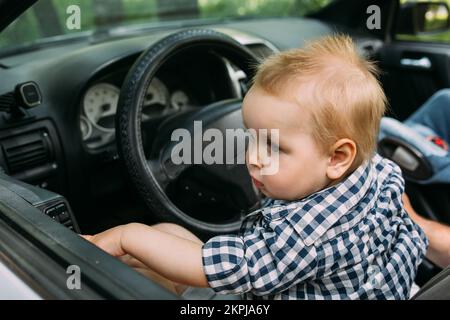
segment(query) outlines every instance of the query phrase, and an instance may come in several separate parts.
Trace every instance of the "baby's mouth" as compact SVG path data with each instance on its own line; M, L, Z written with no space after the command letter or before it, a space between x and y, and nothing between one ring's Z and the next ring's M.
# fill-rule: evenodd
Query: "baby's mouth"
M255 186L259 189L263 187L264 185L263 183L256 179L252 177L252 180Z

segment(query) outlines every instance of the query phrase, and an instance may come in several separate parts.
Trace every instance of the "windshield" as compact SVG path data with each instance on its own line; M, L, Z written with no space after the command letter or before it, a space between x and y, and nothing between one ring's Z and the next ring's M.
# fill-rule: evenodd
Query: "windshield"
M169 23L194 22L198 24L213 22L217 20L252 18L257 17L291 16L298 17L315 11L328 4L332 0L40 0L23 14L0 34L0 53L13 48L22 47L26 45L72 38L97 32L105 32L115 27L162 26Z

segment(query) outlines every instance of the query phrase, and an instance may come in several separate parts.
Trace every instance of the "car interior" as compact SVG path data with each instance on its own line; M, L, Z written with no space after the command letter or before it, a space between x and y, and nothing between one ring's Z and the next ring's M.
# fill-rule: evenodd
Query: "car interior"
M210 128L243 128L240 110L242 99L251 84L251 78L258 63L276 52L301 47L307 41L335 33L350 34L362 55L377 62L382 71L380 79L389 101L389 116L402 121L414 112L437 90L450 87L450 48L448 44L400 40L396 39L401 3L393 0L359 1L337 0L304 17L265 17L168 24L157 27L115 28L99 31L86 36L0 52L0 191L1 231L20 226L19 241L10 236L0 236L0 248L11 255L20 241L30 242L28 249L35 253L47 247L47 256L34 258L27 270L33 281L48 281L58 265L78 264L90 271L83 297L145 298L156 297L170 300L174 296L80 238L77 234L94 234L115 226L132 222L140 222L150 225L164 221L179 223L191 230L204 241L214 235L236 232L244 215L261 204L261 197L254 189L244 165L205 165L175 166L170 162L171 132L179 126L193 131L192 122L201 119ZM450 224L450 186L445 184L425 185L406 180L406 189L416 210L430 219ZM419 268L416 284L423 286L442 270L426 259ZM366 9L371 3L381 7L381 29L368 30ZM44 296L77 297L75 292L60 292L56 287L43 292ZM430 65L405 64L405 59L418 60L427 58ZM390 145L386 140L379 150L388 156ZM54 265L42 273L38 267L45 262Z

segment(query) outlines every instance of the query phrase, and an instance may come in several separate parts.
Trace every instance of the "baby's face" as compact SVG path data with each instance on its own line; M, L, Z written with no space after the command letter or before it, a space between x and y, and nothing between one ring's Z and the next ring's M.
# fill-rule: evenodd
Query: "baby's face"
M248 148L247 153L247 166L253 182L258 189L267 196L275 199L288 200L294 200L303 198L326 187L330 182L326 173L329 157L315 142L310 132L309 113L293 102L279 97L270 95L263 90L254 86L245 97L242 109L244 122L247 128L260 132L265 130L279 129L279 144L278 169L275 174L269 175L264 174L264 167L268 165L256 148ZM266 143L265 139L259 139L255 142L260 148L262 143Z

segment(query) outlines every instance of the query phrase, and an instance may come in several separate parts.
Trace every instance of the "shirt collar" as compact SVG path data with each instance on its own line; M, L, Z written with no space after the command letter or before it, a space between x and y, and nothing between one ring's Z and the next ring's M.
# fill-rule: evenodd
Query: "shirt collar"
M359 203L362 198L366 195L372 184L374 176L375 167L373 162L379 162L381 157L376 155L373 159L366 161L344 180L337 184L317 192L307 197L300 200L290 201L274 200L269 207L263 208L262 212L265 218L271 220L283 217L286 217L308 246L313 244L319 238L343 216Z

